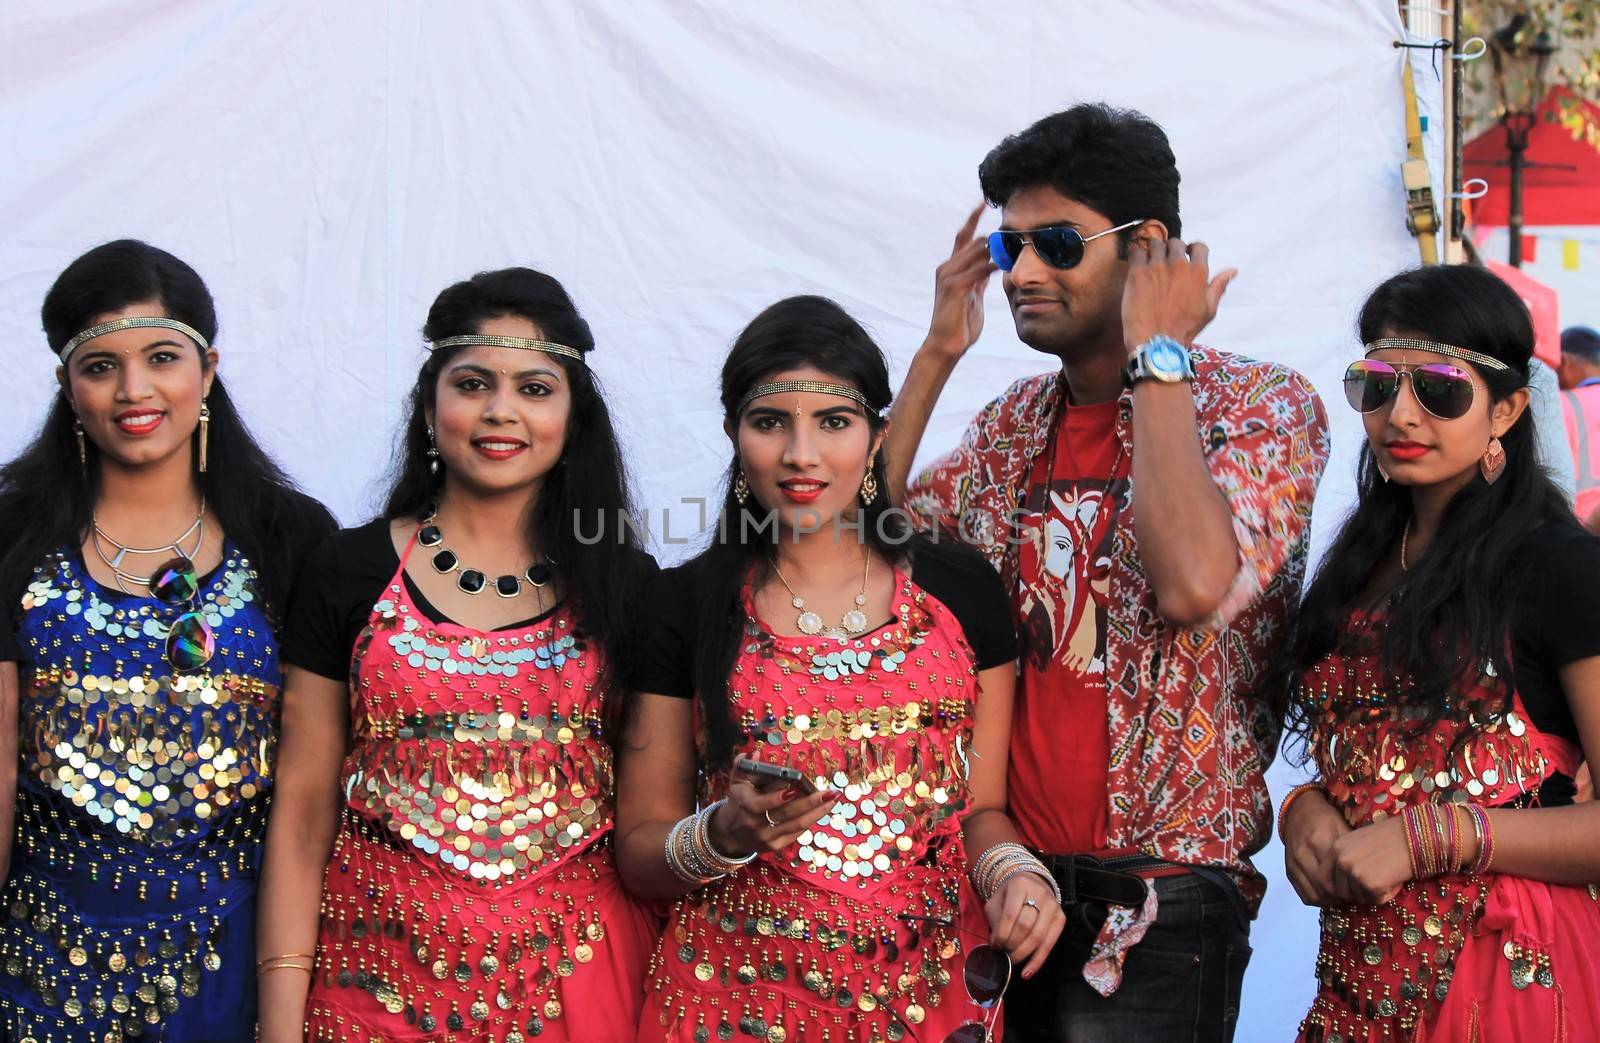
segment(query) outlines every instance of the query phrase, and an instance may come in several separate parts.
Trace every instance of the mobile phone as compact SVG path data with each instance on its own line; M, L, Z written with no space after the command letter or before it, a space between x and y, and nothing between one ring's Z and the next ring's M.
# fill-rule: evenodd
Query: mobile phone
M795 768L773 762L756 760L742 755L735 758L734 769L753 775L761 776L781 782L794 783L804 783L806 779L804 773Z

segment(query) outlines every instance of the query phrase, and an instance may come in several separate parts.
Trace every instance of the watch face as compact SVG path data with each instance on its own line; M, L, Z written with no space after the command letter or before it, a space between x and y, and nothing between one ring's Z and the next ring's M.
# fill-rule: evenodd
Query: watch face
M1148 367L1157 374L1164 376L1175 376L1181 374L1184 368L1185 354L1182 348L1172 343L1168 342L1152 345L1146 355Z

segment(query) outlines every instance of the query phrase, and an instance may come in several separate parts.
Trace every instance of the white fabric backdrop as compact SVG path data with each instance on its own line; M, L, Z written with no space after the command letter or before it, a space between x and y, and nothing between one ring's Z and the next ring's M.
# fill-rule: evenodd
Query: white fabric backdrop
M832 295L872 327L901 372L925 329L934 267L977 195L975 164L1004 134L1080 99L1139 107L1166 126L1181 162L1185 236L1209 241L1216 263L1242 269L1206 342L1297 366L1321 388L1335 427L1335 450L1316 515L1320 543L1348 504L1358 428L1339 395L1338 378L1353 350L1352 318L1367 288L1417 258L1403 227L1399 27L1393 0L1226 0L1002 5L971 0L891 0L848 6L676 2L475 4L12 1L0 7L0 313L6 378L0 382L0 450L10 454L36 427L55 383L36 317L43 292L62 267L85 248L114 237L141 236L186 258L207 278L219 302L223 372L261 438L346 523L367 517L419 353L418 327L435 292L475 270L526 263L561 277L583 308L602 345L595 359L628 437L642 502L657 509L708 491L727 458L712 383L723 352L744 322L777 297L806 291ZM1275 844L1260 859L1274 881L1255 935L1240 1040L1286 1040L1309 999L1316 920L1293 899ZM1017 340L996 285L985 334L946 393L924 446L924 459L952 444L974 411L1012 379L1047 367ZM1278 765L1273 786L1280 793L1293 774Z

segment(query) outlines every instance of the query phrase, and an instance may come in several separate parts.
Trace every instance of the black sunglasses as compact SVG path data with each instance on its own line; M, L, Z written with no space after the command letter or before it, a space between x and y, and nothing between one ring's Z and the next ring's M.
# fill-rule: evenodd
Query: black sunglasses
M999 1002L1011 980L1012 962L1004 951L985 942L968 950L963 963L963 978L971 1002L985 1011L982 1022L970 1020L961 1024L945 1037L943 1043L995 1043L991 1025L999 1009ZM902 921L911 924L926 924L948 928L971 937L983 937L960 927L949 917L908 914L897 917ZM885 997L879 997L891 1014Z
M1086 237L1075 228L1066 225L1045 227L1028 231L1002 230L990 233L987 240L991 259L1001 271L1011 271L1019 261L1024 247L1031 245L1040 259L1053 268L1070 269L1082 262L1087 242L1142 224L1144 219L1128 222Z

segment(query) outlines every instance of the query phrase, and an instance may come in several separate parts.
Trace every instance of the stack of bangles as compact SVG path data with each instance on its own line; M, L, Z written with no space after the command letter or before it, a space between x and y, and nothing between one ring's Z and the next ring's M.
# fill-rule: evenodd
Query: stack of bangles
M756 857L755 852L740 858L729 858L716 850L709 837L709 823L711 816L727 801L719 800L712 804L680 820L671 827L665 840L665 854L668 866L678 879L698 887L726 876L750 864Z
M1422 803L1405 808L1401 813L1406 835L1407 848L1414 879L1421 880L1464 871L1475 877L1488 872L1492 863L1494 851L1493 831L1486 811L1481 805ZM1456 811L1465 812L1477 841L1477 855L1470 867L1466 865L1465 830Z
M1062 894L1059 886L1045 865L1021 844L1013 842L1002 842L989 847L978 859L971 872L971 879L980 897L986 902L1012 877L1022 873L1033 873L1039 875L1049 884L1058 905L1062 902Z
M302 970L309 975L314 974L313 965L314 956L310 954L289 953L262 959L257 962L257 971L258 975L281 969L291 969Z

